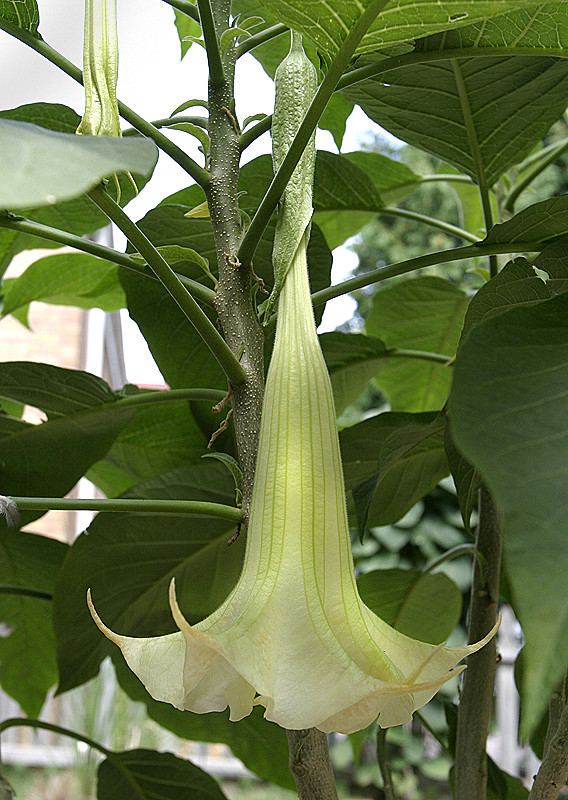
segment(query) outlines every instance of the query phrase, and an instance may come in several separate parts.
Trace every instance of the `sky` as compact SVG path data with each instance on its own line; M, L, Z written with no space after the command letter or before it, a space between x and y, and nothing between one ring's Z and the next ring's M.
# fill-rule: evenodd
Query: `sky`
M181 61L180 45L173 22L173 8L161 0L118 0L119 75L117 92L120 99L139 114L151 120L169 116L185 100L207 97L207 75L204 49L195 44ZM83 114L84 100L82 87L28 47L0 31L0 109L9 109L26 103L41 102L63 103ZM82 65L83 3L79 0L39 0L41 36L53 47L78 66ZM240 120L257 113L272 113L274 98L273 84L252 56L246 55L237 63L236 84L237 115ZM136 221L166 196L188 185L188 176L167 156L161 155L152 180L128 206L128 213ZM344 297L328 302L320 331L331 330L352 316L356 303L350 298ZM359 136L372 129L379 130L359 109L349 119L343 147L344 151L356 149ZM356 256L346 247L334 251L333 283L343 280L357 263ZM202 157L188 133L172 132L172 138L202 164ZM270 136L266 133L246 151L246 160L270 151ZM330 133L318 132L317 147L337 151ZM135 342L135 333L125 325L131 353ZM124 240L120 232L115 232L115 247L124 250ZM130 381L139 382L138 375L128 375ZM146 358L140 355L140 364L146 364Z

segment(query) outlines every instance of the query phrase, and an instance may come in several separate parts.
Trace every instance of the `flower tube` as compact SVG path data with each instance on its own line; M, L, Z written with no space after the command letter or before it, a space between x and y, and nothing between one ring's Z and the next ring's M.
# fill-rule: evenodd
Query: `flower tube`
M230 719L238 720L249 714L256 703L265 707L265 717L288 729L317 728L324 732L355 732L376 720L382 728L406 723L446 681L465 669L458 662L481 647L494 635L496 627L479 643L461 647L436 646L417 641L394 630L365 606L357 590L351 551L341 459L331 383L319 343L311 301L306 255L310 225L305 220L290 261L280 265L282 274L276 337L267 377L243 571L236 586L216 612L194 626L189 625L178 607L172 582L169 601L179 633L144 639L116 635L100 620L89 599L92 615L102 632L120 647L126 660L154 698L199 713L230 709ZM293 194L282 202L280 214L294 213ZM302 190L311 193L311 180ZM291 50L298 56L297 41Z
M88 135L100 135L121 136L116 90L118 70L118 49L116 19L116 0L85 0L84 46L83 57L83 80L85 91L85 112L76 133Z

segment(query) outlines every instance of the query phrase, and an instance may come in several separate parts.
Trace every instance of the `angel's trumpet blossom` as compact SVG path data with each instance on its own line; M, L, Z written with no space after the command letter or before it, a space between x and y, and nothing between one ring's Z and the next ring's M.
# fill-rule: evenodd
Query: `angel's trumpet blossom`
M435 646L411 639L390 627L365 606L358 593L351 554L342 471L331 384L316 333L308 281L304 239L286 277L280 297L276 339L267 380L244 566L236 587L217 611L196 625L189 625L178 608L172 584L170 595L173 617L181 632L154 638L131 638L111 632L90 608L101 631L121 648L127 662L154 698L196 712L220 711L229 706L232 721L250 714L254 703L266 707L265 717L290 730L316 727L323 731L354 732L376 720L383 728L404 723L435 694L444 683L464 668L456 666L463 658L481 648L495 633L495 628L479 643L460 647Z
M444 683L465 668L458 663L489 641L497 627L476 644L459 647L434 646L402 635L379 618L361 601L356 584L350 542L341 459L331 383L318 340L309 287L306 254L310 215L303 210L299 237L282 217L280 229L287 238L285 246L275 250L281 255L279 308L275 343L267 377L243 571L236 586L216 612L191 627L178 607L172 583L169 602L179 633L153 638L131 638L114 633L99 619L89 598L92 615L102 632L120 647L126 660L154 698L199 713L229 709L232 721L248 716L255 704L264 705L266 718L288 729L317 728L324 732L354 732L377 720L380 726L389 727L410 721L413 712L426 704ZM303 91L306 84L297 40L293 45L284 82ZM299 188L293 186L281 206L281 214L292 213L310 197L311 177Z
M116 90L118 67L118 49L116 19L116 0L85 0L84 46L83 57L83 80L85 91L85 112L76 133L99 136L104 135L121 136Z

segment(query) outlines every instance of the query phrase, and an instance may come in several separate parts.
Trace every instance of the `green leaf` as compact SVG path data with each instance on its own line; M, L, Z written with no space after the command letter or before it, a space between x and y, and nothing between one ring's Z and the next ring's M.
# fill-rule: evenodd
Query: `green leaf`
M529 306L543 301L568 290L568 240L548 245L533 262L549 276L545 283L536 273L533 265L523 257L519 257L509 262L498 274L479 289L469 306L464 322L460 345L465 341L472 328L484 320L501 314L515 306Z
M18 209L44 205L50 205L73 198L92 188L100 181L118 172L149 173L154 169L157 158L157 149L153 142L138 138L99 137L79 136L51 131L28 123L0 118L0 207Z
M448 466L444 450L444 421L441 415L432 413L414 414L385 412L341 431L340 437L346 487L351 490L355 501L358 520L361 532L367 527L387 525L397 521L420 499L431 491L448 472Z
M386 347L381 340L359 334L347 334L339 332L331 332L320 335L320 342L332 382L336 413L339 416L360 396L376 373L386 357Z
M44 703L47 692L57 682L57 669L55 659L55 645L51 617L52 608L49 600L0 592L0 618L3 624L8 626L10 632L0 638L0 683L5 692L15 699L29 716L38 717ZM53 590L56 577L69 546L51 538L7 528L4 522L0 520L0 584L15 585L44 591L50 594Z
M178 800L183 796L191 796L192 800L223 800L227 797L221 790L216 781L189 761L177 757L170 753L139 749L114 753L100 764L98 768L97 800L116 800L117 796L124 800Z
M115 402L117 397L104 380L85 371L64 369L47 364L24 361L16 362L3 362L0 372L0 397L18 401L38 408L47 413L49 417L53 417L76 413L102 404Z
M505 222L494 226L490 231L484 242L490 244L525 242L538 242L543 244L568 234L568 195L556 196L527 207Z
M4 303L2 311L3 316L10 314L34 301L39 301L59 305L71 305L86 309L100 308L106 311L116 311L125 306L126 302L123 290L118 279L118 266L92 255L75 253L59 253L34 261L19 277L4 284Z
M137 483L151 479L160 474L182 466L200 463L207 441L192 415L186 401L162 402L136 408L130 420L115 440L102 461L97 462L89 471L88 477L101 488L108 497L116 497Z
M39 12L36 0L0 0L0 16L8 22L23 30L27 31L37 38L42 38L37 30L39 23Z
M127 666L119 651L115 648L113 660L120 685L128 694L132 700L145 703L149 717L162 726L184 739L196 741L223 742L230 747L234 755L242 761L247 768L264 780L292 790L295 786L288 766L288 749L285 731L277 725L264 719L262 709L256 706L251 714L238 722L230 722L227 713L218 713L196 714L190 712L177 710L171 705L153 700L138 679Z
M471 534L471 516L476 503L478 490L482 487L483 482L480 474L458 449L452 437L449 425L445 427L444 441L445 451L449 466L456 489L461 514L465 529Z
M133 414L133 408L125 405L103 403L80 412L50 420L38 425L32 425L8 418L0 417L0 447L2 454L0 465L0 486L3 494L13 496L64 496L85 473L91 465L103 457ZM40 516L42 512L25 511L21 514L26 523Z
M451 357L456 351L463 320L469 300L464 293L448 281L435 277L425 277L405 280L374 295L372 309L366 320L366 333L379 337L389 347L402 348L437 353ZM393 410L416 411L438 410L445 403L451 380L451 369L443 364L407 359L391 359L382 366L376 377L376 383L389 396Z
M177 10L174 10L175 18L175 24L180 42L181 52L181 60L183 58L191 46L192 42L188 37L199 37L201 34L201 29L198 23L193 19L187 15Z
M568 64L565 59L523 56L486 58L456 58L406 66L358 83L344 90L345 95L360 105L373 120L401 139L431 153L468 174L478 183L490 186L510 167L523 159L565 110Z
M341 94L336 92L330 99L318 123L318 128L330 131L333 137L339 151L341 148L347 121L353 109L353 103Z
M568 294L564 293L534 306L514 308L495 317L484 320L471 330L457 356L449 407L453 435L460 450L480 471L502 514L504 535L504 557L515 613L521 623L526 641L526 674L523 688L522 733L528 737L538 723L548 696L568 664L567 601L564 576L568 565L568 517L563 499L567 491L566 447L568 410Z
M501 15L508 11L536 5L534 0L477 0L468 3L465 11L463 2L448 0L441 5L437 0L424 0L418 4L413 0L391 0L377 17L357 49L357 54L372 53L379 48L397 43L407 43L415 38L456 28ZM314 45L328 64L335 56L345 38L370 4L371 0L355 3L336 0L330 4L331 8L322 6L319 0L261 0L262 5L277 15L278 19L306 36Z
M65 691L86 681L95 675L103 658L112 652L113 645L102 636L92 621L86 603L86 591L91 587L94 604L105 623L114 630L127 635L140 636L162 635L176 630L168 604L168 589L171 579L175 577L180 604L191 624L197 622L218 607L236 583L242 566L244 537L239 537L230 549L226 544L234 529L231 523L223 520L176 514L161 515L157 514L101 513L71 547L58 579L54 599L54 621L60 677L59 691ZM155 478L128 491L124 497L203 500L232 504L234 500L233 482L222 465L202 462Z
M443 573L425 574L417 570L389 569L369 572L362 575L357 579L358 589L363 600L369 608L392 627L410 637L433 644L444 642L459 622L462 605L462 596L457 586Z

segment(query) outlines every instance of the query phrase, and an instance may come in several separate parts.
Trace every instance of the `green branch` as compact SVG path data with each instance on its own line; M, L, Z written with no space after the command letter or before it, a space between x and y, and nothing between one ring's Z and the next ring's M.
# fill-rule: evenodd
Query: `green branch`
M200 116L175 116L151 121L150 124L156 128L171 128L180 123L187 123L195 125L207 131L208 127L208 118ZM135 128L129 128L122 131L123 137L128 137L138 135L139 131Z
M106 192L103 187L99 186L87 193L92 201L118 226L144 259L171 296L194 327L217 360L232 384L238 385L246 379L245 371L215 327L158 251L141 230Z
M210 0L197 0L197 4L199 11L200 22L203 34L207 56L209 71L209 83L213 86L222 86L225 82L225 77L216 29Z
M242 512L240 508L213 502L200 501L138 499L90 499L46 497L10 497L21 511L82 511L105 512L140 513L188 514L193 516L221 518L236 523L242 522Z
M90 747L100 752L106 757L112 760L115 754L102 745L87 736L51 723L40 720L29 718L12 718L4 720L0 724L0 734L13 727L30 727L50 731L67 737L86 744Z
M199 13L197 8L193 3L188 0L163 0L168 4L186 15L191 18L199 24L200 22Z
M319 306L334 298L393 277L426 267L466 259L513 252L536 252L542 250L545 242L519 242L499 244L479 244L439 251L396 263L370 271L312 294L312 301L315 306Z
M407 358L427 361L441 364L445 366L450 365L451 357L446 355L437 353L417 350L396 348L384 350L384 357L389 358Z
M398 68L411 65L458 58L521 56L568 58L566 48L538 48L508 47L504 46L487 48L472 47L427 51L416 51L384 59L352 70L346 73L338 83L337 90L343 89L367 79L372 78Z
M39 599L52 600L53 597L52 593L45 591L28 587L16 585L0 584L0 594L19 595Z
M280 23L263 30L256 34L252 35L247 39L237 46L236 50L237 58L238 58L253 49L289 31L289 27Z
M396 800L396 796L394 790L391 773L386 754L386 741L387 729L383 729L377 726L376 741L376 749L377 761L383 781L383 789L385 800Z
M432 227L434 227L447 233L473 243L479 242L480 238L464 229L441 220L406 209L394 207L385 207L378 212L382 214L408 219L426 224Z
M128 395L116 401L122 407L125 405L145 405L163 402L174 402L183 400L192 401L209 401L214 403L218 403L224 400L227 396L227 392L222 390L203 388L186 388L182 389L142 391L138 394Z
M154 141L156 145L174 160L201 186L206 186L210 179L209 173L149 122L137 114L131 109L119 101L118 106L121 116L137 129L141 133ZM43 40L19 28L0 17L0 30L3 30L21 41L44 57L80 84L83 83L81 70Z
M357 21L342 44L320 85L312 102L282 163L259 206L241 243L238 255L239 261L246 265L250 264L259 241L294 170L324 110L356 48L374 20L389 0L372 0Z
M6 228L71 247L124 267L152 280L157 280L156 276L128 255L91 240L17 216L4 217L0 215L0 228ZM207 305L213 308L215 293L210 289L197 281L176 273L179 280L191 293L195 297Z
M271 128L272 122L272 115L267 115L255 125L242 133L239 139L239 143L240 151L242 152L254 141Z
M539 160L515 186L511 190L506 198L505 209L511 213L514 213L514 208L516 201L522 192L549 166L563 153L568 149L568 138L558 145L552 148L550 153L546 157Z

